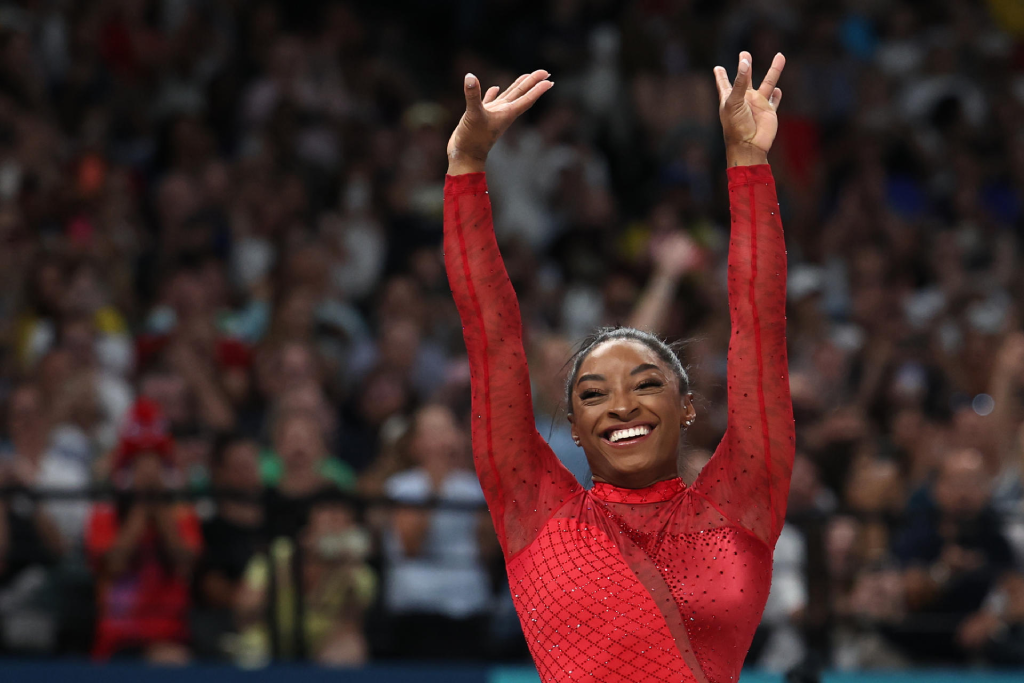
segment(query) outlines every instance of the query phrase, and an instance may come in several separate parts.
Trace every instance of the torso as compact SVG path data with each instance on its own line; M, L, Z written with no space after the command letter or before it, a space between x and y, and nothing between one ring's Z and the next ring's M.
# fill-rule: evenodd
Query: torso
M769 592L771 577L771 553L767 545L742 528L720 524L721 517L703 497L673 479L633 495L603 484L574 497L546 524L532 543L508 561L510 586L527 640L543 681L692 681L722 683L736 680Z

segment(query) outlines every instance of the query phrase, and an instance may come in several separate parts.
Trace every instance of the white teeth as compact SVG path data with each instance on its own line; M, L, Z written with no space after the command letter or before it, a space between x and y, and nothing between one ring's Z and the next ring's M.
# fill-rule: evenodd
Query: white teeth
M617 430L611 433L608 440L613 443L624 439L647 435L651 430L650 426L642 425L640 426L621 430Z

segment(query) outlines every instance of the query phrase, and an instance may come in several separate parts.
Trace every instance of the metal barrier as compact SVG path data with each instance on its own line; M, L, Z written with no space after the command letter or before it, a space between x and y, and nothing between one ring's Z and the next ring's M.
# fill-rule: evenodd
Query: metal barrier
M801 630L815 661L831 662L831 634L836 622L831 596L826 554L826 529L833 515L789 515L786 522L797 527L805 536L807 552L805 567L808 592L808 604ZM261 497L228 489L182 490L143 494L130 494L103 485L81 490L29 490L19 487L0 487L0 500L23 496L34 501L108 501L123 498L154 501L197 501L240 500L260 503ZM329 494L311 497L305 501L311 506L327 501L345 501L361 514L370 509L394 507L475 511L484 509L482 505L453 503L437 500L418 504L398 502L385 498L371 498L333 492ZM290 653L289 658L303 660L306 649L302 629L298 629L295 643L281 643L273 626L277 621L273 613L267 616L271 629L273 658L280 661L282 652ZM927 615L918 614L913 618L927 629L948 630L951 626ZM292 553L292 577L301 577L303 559L300 544L295 543L296 552ZM898 526L902 520L896 517L867 516L864 521L881 521L890 526ZM294 600L293 623L302 623L303 600ZM512 681L523 674L514 670L506 670ZM844 683L857 683L854 679L840 678L832 679ZM268 605L272 611L277 601L270 598ZM1024 515L1011 515L1006 519L1024 519ZM276 588L271 586L271 596ZM0 675L0 680L10 680Z

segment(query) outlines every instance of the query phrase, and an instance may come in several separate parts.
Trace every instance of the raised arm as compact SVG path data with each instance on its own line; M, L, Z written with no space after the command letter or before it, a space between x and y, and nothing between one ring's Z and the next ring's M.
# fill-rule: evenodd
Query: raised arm
M778 54L759 90L751 86L749 53L743 53L736 85L730 87L723 70L716 69L721 102L721 114L727 145L731 223L728 282L731 334L728 355L728 423L725 437L694 485L722 514L773 546L784 522L795 443L785 336L786 252L773 177L767 163L767 153L778 127L775 112L782 94L775 86L785 62Z
M563 467L535 428L528 370L522 340L520 309L496 242L483 167L488 149L510 123L550 87L545 70L522 76L500 97L494 87L482 99L475 76L466 77L467 110L449 143L449 174L446 180L444 202L444 252L448 278L461 319L471 370L473 455L478 474L503 551L508 557L530 543L561 501L581 489L573 476Z

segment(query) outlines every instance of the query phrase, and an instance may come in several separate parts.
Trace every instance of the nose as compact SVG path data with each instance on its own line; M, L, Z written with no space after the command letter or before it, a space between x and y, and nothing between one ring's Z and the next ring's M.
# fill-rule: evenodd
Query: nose
M639 411L640 406L631 392L627 391L620 391L614 393L609 404L608 414L617 419L626 422L634 418Z

